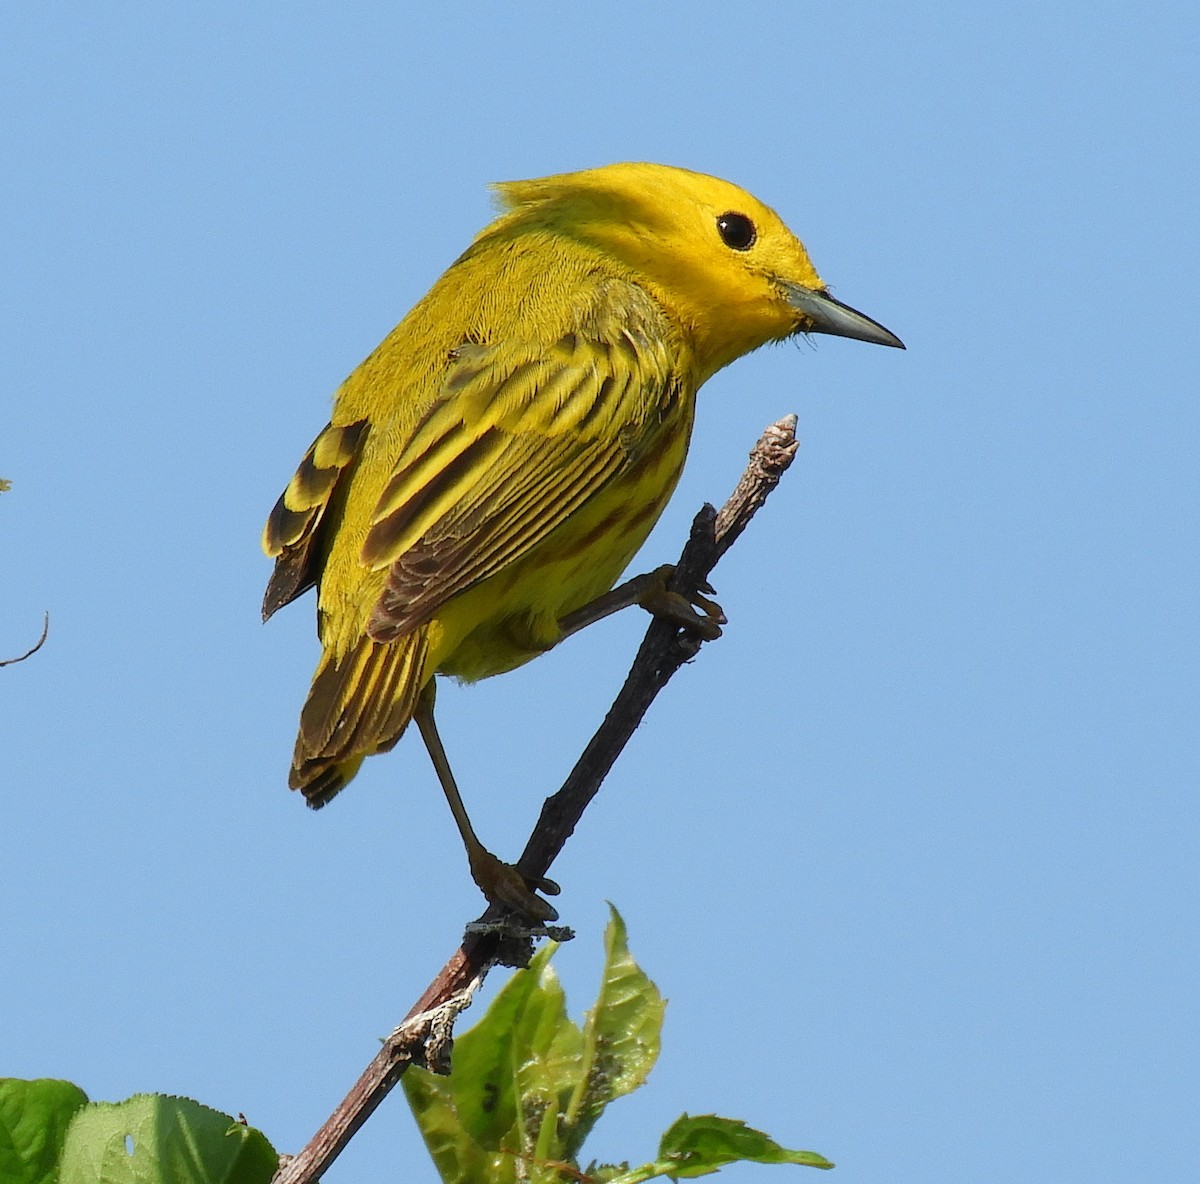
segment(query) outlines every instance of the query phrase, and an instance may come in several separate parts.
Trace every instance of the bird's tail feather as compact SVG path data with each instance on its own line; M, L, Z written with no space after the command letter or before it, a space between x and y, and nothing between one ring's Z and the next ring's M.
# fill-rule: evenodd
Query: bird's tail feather
M366 756L391 749L400 738L410 720L419 694L427 647L423 629L383 644L364 636L339 659L328 650L323 654L302 712L289 783L292 788L301 790L309 807L320 808L351 780Z

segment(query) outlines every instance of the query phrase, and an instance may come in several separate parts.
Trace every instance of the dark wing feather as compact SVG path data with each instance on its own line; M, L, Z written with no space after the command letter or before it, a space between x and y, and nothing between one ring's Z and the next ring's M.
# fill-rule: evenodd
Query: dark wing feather
M338 483L359 454L367 424L361 421L347 425L328 425L318 436L306 454L289 484L271 512L264 530L262 543L265 553L276 558L276 564L265 593L262 611L264 620L315 585L320 577L323 558L321 527Z

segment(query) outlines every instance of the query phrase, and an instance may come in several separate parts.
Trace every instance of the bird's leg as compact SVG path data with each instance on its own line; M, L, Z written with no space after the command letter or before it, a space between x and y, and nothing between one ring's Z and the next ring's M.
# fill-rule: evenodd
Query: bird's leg
M466 849L472 877L490 903L508 906L536 924L558 920L558 913L551 905L536 895L535 890L556 896L561 890L554 881L542 877L527 879L515 866L503 862L485 848L474 832L451 769L434 720L434 684L431 680L419 697L413 715L430 756Z
M561 619L559 625L564 639L574 633L627 607L638 604L656 617L668 620L682 628L695 632L705 640L714 640L721 635L721 627L727 619L719 604L698 592L689 597L670 590L667 585L675 570L673 565L668 564L632 578ZM706 583L702 588L711 594L713 589Z

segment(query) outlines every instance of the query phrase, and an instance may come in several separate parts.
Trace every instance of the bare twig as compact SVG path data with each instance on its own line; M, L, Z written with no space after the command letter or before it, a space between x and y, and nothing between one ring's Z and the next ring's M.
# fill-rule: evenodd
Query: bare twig
M48 611L44 615L43 628L40 637L33 647L18 657L2 660L0 660L0 667L3 667L21 662L27 659L37 652L45 642L48 636L49 616Z
M535 936L560 936L562 931L532 930L513 924L502 909L493 905L468 932L462 943L328 1119L299 1154L284 1161L272 1184L311 1184L323 1173L413 1062L446 1071L452 1024L493 965L527 965ZM651 622L628 675L609 712L559 791L548 798L517 866L529 877L544 876L655 697L677 670L700 650L700 637L658 617ZM670 583L671 589L688 596L704 588L709 574L771 492L796 454L795 415L768 426L750 454L750 463L734 491L719 513L708 504L698 513Z
M694 657L703 643L700 637L658 617L651 622L625 682L606 717L560 790L545 802L538 822L517 865L530 878L544 876L655 697L682 664ZM795 437L796 416L789 416L768 427L750 454L750 463L734 491L719 513L706 504L693 521L691 532L669 585L672 590L688 595L706 585L707 578L721 556L729 549L789 466L798 447Z

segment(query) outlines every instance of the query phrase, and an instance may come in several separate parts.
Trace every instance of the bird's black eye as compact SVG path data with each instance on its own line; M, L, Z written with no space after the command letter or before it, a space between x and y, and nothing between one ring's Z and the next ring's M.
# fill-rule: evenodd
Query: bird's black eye
M724 243L731 248L740 251L749 250L756 241L757 231L752 221L743 214L731 211L720 215L716 221L717 228Z

